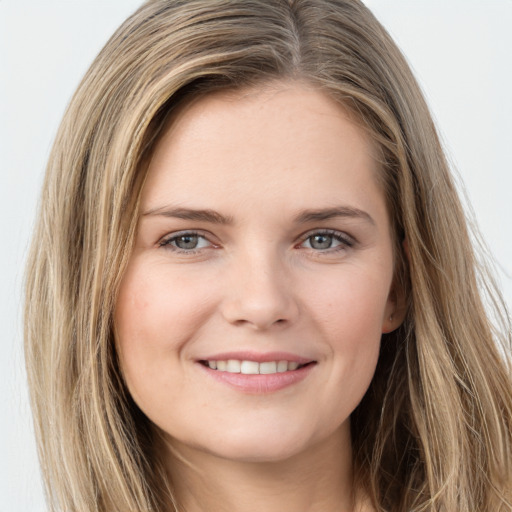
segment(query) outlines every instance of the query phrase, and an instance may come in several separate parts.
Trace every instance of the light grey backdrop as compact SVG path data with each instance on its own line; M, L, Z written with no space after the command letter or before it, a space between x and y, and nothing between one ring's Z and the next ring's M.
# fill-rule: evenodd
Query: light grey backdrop
M21 294L23 265L46 159L61 116L72 93L89 64L113 31L142 1L135 0L0 0L0 319L3 330L0 348L0 512L35 512L45 510L28 408L22 355ZM449 156L464 182L479 224L498 263L500 280L508 303L512 305L512 128L512 0L365 0L401 46L421 82L438 124Z

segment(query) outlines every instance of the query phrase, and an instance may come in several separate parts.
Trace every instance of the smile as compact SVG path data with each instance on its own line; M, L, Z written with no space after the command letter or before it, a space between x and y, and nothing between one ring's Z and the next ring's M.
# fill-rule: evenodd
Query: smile
M272 393L295 385L307 378L317 364L317 361L289 355L285 360L286 355L274 353L273 358L270 354L262 355L252 355L248 353L243 355L239 353L238 357L234 354L220 356L197 360L198 366L204 373L218 382L240 392L255 395ZM256 361L253 359L261 359Z
M301 364L295 361L290 361L284 360L260 362L248 360L242 360L231 359L227 360L216 360L200 361L205 366L207 366L211 369L223 372L250 375L267 375L297 370L311 363Z

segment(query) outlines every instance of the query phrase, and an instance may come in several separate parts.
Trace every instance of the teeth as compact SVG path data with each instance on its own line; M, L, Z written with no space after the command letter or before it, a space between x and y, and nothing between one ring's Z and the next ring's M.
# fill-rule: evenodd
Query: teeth
M206 362L209 368L231 373L254 374L270 374L281 373L298 369L300 363L285 360L264 362L260 363L248 360L232 360L218 361L212 360Z
M246 374L259 374L259 364L256 362L251 361L247 361L243 360L241 364L241 373Z
M241 367L241 362L237 360L228 360L227 362L226 371L232 373L240 373Z
M259 368L260 374L272 374L277 373L277 363L275 362L264 362L260 363Z
M286 372L288 369L288 362L284 360L283 361L279 361L277 364L277 372Z

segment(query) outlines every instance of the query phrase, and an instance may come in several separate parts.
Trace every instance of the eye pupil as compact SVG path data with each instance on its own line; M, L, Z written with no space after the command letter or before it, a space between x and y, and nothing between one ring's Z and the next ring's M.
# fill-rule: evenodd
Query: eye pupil
M198 236L196 235L184 235L177 237L175 240L175 244L178 248L183 249L194 249L197 247L198 243Z
M318 234L311 237L310 238L310 244L312 248L317 249L326 249L330 248L332 244L333 239L332 235Z

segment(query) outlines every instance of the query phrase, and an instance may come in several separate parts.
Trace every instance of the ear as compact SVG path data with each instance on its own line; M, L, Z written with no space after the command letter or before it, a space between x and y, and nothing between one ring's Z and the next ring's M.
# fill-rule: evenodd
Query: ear
M384 314L382 326L382 333L389 333L397 329L404 321L407 311L406 293L402 286L395 277L391 286ZM405 238L402 243L402 247L408 263L409 259L409 250L407 241Z

